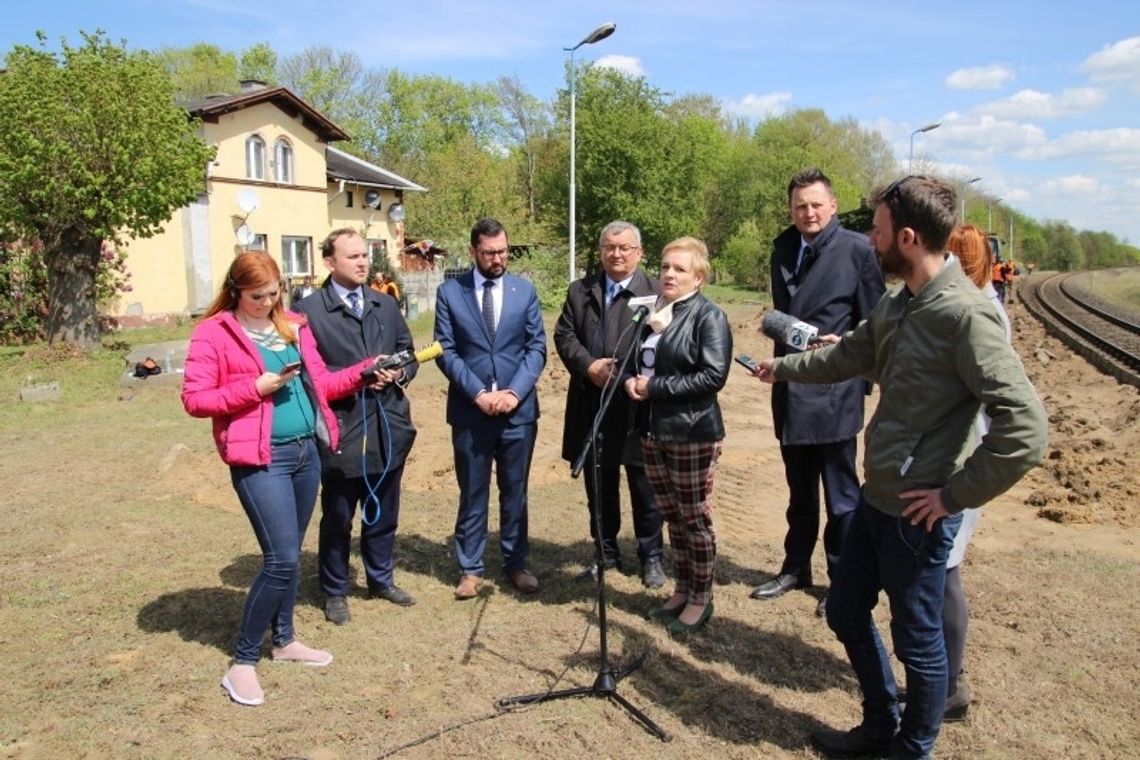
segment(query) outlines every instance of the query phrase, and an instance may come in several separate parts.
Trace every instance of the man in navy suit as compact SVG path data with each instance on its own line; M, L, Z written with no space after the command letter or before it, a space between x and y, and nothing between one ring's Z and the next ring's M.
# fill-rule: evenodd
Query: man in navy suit
M438 286L434 336L444 350L437 363L449 382L446 418L452 430L456 475L461 495L453 542L461 576L454 596L461 600L476 597L483 585L491 470L494 462L500 499L500 543L504 572L520 593L536 593L539 583L526 564L529 553L527 497L529 475L539 416L536 382L546 363L546 340L537 291L529 281L506 273L509 251L507 232L498 221L486 217L475 224L469 236L474 269Z
M777 576L754 589L750 596L759 600L779 597L791 589L812 586L811 556L818 538L820 516L819 491L822 482L827 519L823 533L829 578L833 573L860 491L856 467L857 435L864 422L864 400L870 385L860 378L832 384L776 383L771 394L775 433L780 441L789 493L784 562ZM885 291L884 278L867 236L842 228L836 215L837 203L830 181L819 168L810 168L792 177L788 187L789 209L793 224L775 239L771 265L773 308L817 327L821 335L842 335L866 318ZM777 342L775 356L789 353L789 348ZM817 604L817 615L824 615L826 596Z

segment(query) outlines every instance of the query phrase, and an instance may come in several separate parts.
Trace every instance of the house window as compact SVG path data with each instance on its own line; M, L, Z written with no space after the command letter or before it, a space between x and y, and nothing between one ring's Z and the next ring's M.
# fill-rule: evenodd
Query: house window
M278 183L294 184L294 155L292 146L284 138L280 138L274 144L275 178Z
M387 240L383 239L368 239L367 243L370 261L373 267L377 266L377 262L382 261L388 264L387 251Z
M265 180L265 156L266 146L264 140L259 136L255 134L247 138L245 145L245 149L247 173L247 178L258 180Z
M346 207L349 208L353 207L354 201L353 191L346 191Z
M282 236L282 252L281 259L285 276L307 275L312 273L311 258L311 237L300 237Z
M247 250L267 251L267 236L264 234L255 234L253 240L247 248Z

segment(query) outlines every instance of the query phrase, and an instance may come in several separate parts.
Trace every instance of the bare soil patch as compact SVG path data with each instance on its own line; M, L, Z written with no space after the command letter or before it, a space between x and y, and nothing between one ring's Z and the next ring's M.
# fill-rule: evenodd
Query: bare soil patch
M648 651L647 665L621 684L620 691L676 737L662 745L606 700L569 700L497 715L493 705L499 697L592 684L599 661L593 586L573 580L591 553L582 488L559 457L565 373L553 352L540 388L543 413L531 484L532 564L543 586L536 598L523 599L497 578L474 604L452 602L455 567L449 541L457 501L441 374L428 366L411 389L419 437L407 466L398 550L399 582L421 600L409 610L368 599L362 588L351 598L353 622L341 629L324 622L315 580L315 523L307 536L296 626L307 642L332 650L338 659L326 670L263 663L259 671L269 701L256 710L232 705L217 685L227 665L244 596L261 558L203 422L184 416L173 385L140 386L121 400L115 372L81 398L35 408L0 398L0 464L6 519L0 527L0 683L0 757L247 757L370 758L398 750L396 757L812 757L805 735L815 727L854 725L860 697L842 649L813 613L820 588L764 603L748 599L747 592L777 569L781 557L786 491L765 388L735 369L722 399L730 431L716 485L716 523L720 541L715 618L705 634L679 642L643 616L662 595L645 591L634 575L609 574L610 652L615 664ZM1012 491L987 507L963 574L973 611L967 665L976 700L967 723L946 726L937 748L940 757L1131 757L1140 743L1135 694L1140 677L1135 590L1140 582L1140 509L1136 502L1137 392L1089 369L1013 305L1015 342L1051 416L1049 458ZM739 352L768 356L756 307L729 307ZM8 362L0 374L19 375L18 362ZM499 561L492 541L489 568ZM816 578L827 577L817 556ZM634 556L627 528L624 549Z

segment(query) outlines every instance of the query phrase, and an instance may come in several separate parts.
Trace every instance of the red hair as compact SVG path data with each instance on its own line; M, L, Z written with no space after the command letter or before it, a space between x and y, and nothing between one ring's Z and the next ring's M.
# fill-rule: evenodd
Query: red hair
M959 260L964 273L977 287L982 288L991 280L990 267L991 250L988 237L983 230L972 224L963 224L954 228L947 243L947 247Z
M224 311L236 311L241 292L276 284L279 289L278 297L272 307L269 316L282 339L289 343L296 343L295 325L304 324L304 320L286 312L282 304L282 295L284 291L283 279L276 261L266 253L261 251L244 251L235 258L230 267L220 291L206 311L204 318L208 318Z

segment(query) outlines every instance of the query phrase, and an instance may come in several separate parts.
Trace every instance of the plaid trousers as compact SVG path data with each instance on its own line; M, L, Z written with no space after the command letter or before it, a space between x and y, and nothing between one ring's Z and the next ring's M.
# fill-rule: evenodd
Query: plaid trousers
M711 497L715 468L721 452L722 441L706 442L668 442L642 437L641 442L646 462L645 471L667 524L676 567L676 594L687 594L689 604L704 605L711 601L716 547L716 537L712 519Z

